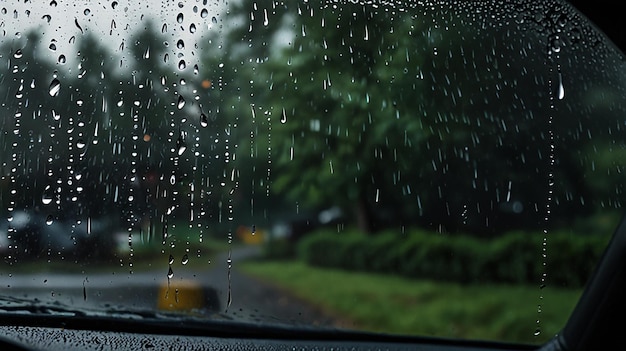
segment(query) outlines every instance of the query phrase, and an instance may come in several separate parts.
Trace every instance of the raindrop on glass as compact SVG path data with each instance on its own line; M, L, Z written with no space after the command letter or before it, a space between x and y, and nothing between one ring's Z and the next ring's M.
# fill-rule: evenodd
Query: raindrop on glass
M187 148L185 140L185 136L184 132L181 131L181 132L178 139L177 138L176 145L177 151L179 156L183 154Z
M78 20L79 19L75 18L75 25L80 31L82 33L84 32L82 28L78 22Z
M47 205L51 203L53 199L50 195L49 193L51 189L51 187L50 185L46 186L46 187L42 196L42 203L45 205Z
M60 81L56 78L54 78L51 83L49 87L49 95L54 97L58 96L61 86L61 85Z
M180 110L181 109L185 106L185 100L183 96L181 96L183 95L179 96L177 104L177 108Z
M562 100L564 98L565 94L565 90L563 85L562 76L559 72L558 79L557 96L559 100Z

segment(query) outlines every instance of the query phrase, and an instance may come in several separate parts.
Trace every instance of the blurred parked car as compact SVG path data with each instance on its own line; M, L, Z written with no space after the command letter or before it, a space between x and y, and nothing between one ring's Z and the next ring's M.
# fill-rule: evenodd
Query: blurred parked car
M33 211L20 210L14 212L12 217L5 220L0 228L0 247L5 250L10 248L15 255L21 258L30 259L42 258L61 255L66 258L83 259L93 259L107 257L112 254L113 242L113 237L110 231L110 221L104 219L83 221L58 220Z

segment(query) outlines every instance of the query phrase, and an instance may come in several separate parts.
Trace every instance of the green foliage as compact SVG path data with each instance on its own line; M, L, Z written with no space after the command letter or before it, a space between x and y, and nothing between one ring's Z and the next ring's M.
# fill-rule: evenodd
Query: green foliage
M262 254L265 259L277 260L290 259L294 258L296 255L294 244L293 246L288 240L280 238L282 239L272 239L268 242L263 245L263 250Z
M541 241L537 239L542 238L538 233L512 232L493 240L487 253L489 264L486 268L487 279L493 281L498 281L510 283L538 283L541 272L540 268L543 261L541 257L542 252Z
M548 81L555 81L555 71L536 50L535 38L514 41L509 27L481 28L466 25L475 22L469 12L454 13L438 8L422 11L419 6L385 16L388 8L349 1L333 7L323 1L313 0L301 4L281 3L265 7L251 0L232 3L223 18L224 30L210 34L209 47L203 51L203 65L216 83L210 92L209 112L219 116L214 125L220 129L234 119L232 139L239 146L232 164L241 180L238 192L269 195L255 199L272 205L295 201L306 209L341 206L350 223L368 232L400 223L421 226L444 226L446 232L468 232L487 237L514 229L537 230L544 226L543 213L532 208L545 210L548 190L552 193L551 213L555 223L609 207L619 208L623 198L620 157L621 145L610 145L623 137L624 130L616 127L618 98L606 99L604 90L612 90L610 79L585 80L583 85L567 80L567 97L549 108ZM605 150L595 150L598 139L609 144ZM557 142L555 150L547 133L549 129ZM554 164L548 162L550 150L554 150ZM562 74L570 80L583 74ZM257 178L271 173L271 181ZM589 171L594 163L600 170ZM248 209L243 201L237 207ZM242 25L242 17L251 21Z
M537 314L536 306L539 289L535 286L516 286L486 283L468 286L449 282L436 282L428 280L412 279L386 274L376 274L369 272L347 272L337 269L312 267L301 262L264 262L252 261L238 265L244 272L273 283L321 309L331 317L338 316L338 325L352 329L398 334L530 343L537 344L547 341L562 328L580 295L580 290L549 287L542 290L544 308L541 314ZM539 316L543 332L539 335L534 335Z
M353 230L343 232L321 231L308 235L298 245L298 256L309 265L382 273L393 273L408 277L465 283L491 282L521 284L540 284L543 272L547 274L546 282L571 287L580 287L586 282L607 242L607 237L598 235L579 235L567 232L550 232L546 235L540 232L511 232L490 240L484 240L465 235L450 235L414 230L402 235L389 231L372 236L365 235Z

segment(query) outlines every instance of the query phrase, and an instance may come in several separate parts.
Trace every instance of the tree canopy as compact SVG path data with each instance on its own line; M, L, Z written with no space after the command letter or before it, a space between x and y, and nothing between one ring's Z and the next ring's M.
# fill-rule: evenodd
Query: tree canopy
M40 55L46 48L35 30L2 45L2 67L0 92L11 100L0 107L4 115L1 162L3 205L13 208L35 208L59 217L115 215L134 226L147 217L161 221L173 218L232 223L235 214L241 222L270 224L286 213L316 212L333 207L341 208L345 223L371 232L390 226L417 226L490 235L509 229L543 227L548 210L554 224L608 208L619 209L623 201L621 143L624 132L618 113L623 104L610 87L618 86L619 76L591 66L584 81L575 66L593 60L579 37L567 37L555 50L554 34L559 23L576 23L576 16L552 20L540 17L512 18L497 24L476 25L472 10L351 2L336 3L313 0L297 4L233 1L224 13L211 20L219 28L207 32L195 45L191 59L180 39L173 39L148 20L116 49L87 32L75 38L75 53ZM561 47L577 52L576 60L561 53Z

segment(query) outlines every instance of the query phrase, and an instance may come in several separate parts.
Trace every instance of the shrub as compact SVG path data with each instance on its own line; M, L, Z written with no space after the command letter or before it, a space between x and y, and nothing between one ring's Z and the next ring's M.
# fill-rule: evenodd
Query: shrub
M465 235L453 235L434 233L416 229L403 234L388 231L372 235L366 235L354 230L339 232L327 230L309 234L298 244L298 257L310 265L382 273L393 273L413 278L453 281L462 283L483 282L493 282L523 284L539 284L543 273L547 273L547 282L574 287L582 286L588 278L606 244L606 237L576 234L564 232L552 232L545 235L540 232L510 232L488 241Z
M295 248L293 244L286 239L272 239L268 242L264 244L263 249L263 254L264 258L277 260L284 259L290 259L295 257Z

